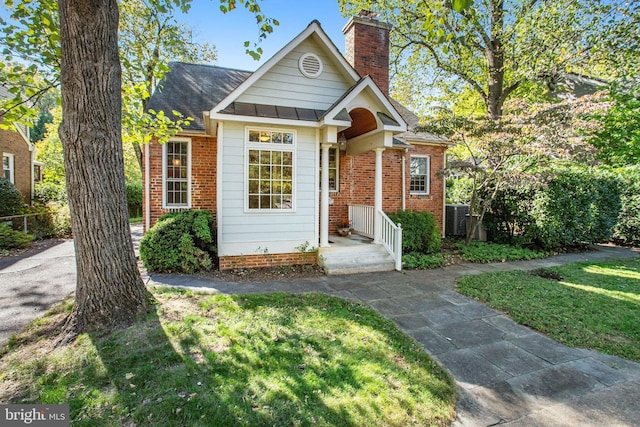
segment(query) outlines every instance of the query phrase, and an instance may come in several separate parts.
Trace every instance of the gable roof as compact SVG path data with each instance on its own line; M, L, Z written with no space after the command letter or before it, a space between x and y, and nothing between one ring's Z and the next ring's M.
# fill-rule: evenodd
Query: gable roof
M173 117L172 110L178 111L186 117L190 117L194 119L185 130L200 131L205 130L203 112L210 110L249 77L253 74L251 72L208 65L193 64L180 62L171 62L169 66L170 70L154 92L147 107L157 112L162 111L169 117Z
M320 43L338 63L341 69L351 80L350 84L354 84L361 78L355 70L346 60L323 30L319 22L314 20L297 36L288 43L273 56L261 66L247 79L211 109L211 117L215 116L219 111L223 110L262 77L277 64L296 47L309 37L315 37Z

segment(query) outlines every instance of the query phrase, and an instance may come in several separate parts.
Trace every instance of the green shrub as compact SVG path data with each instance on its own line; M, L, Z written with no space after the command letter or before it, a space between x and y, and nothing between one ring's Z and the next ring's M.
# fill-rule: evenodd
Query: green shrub
M613 232L613 240L620 244L629 245L640 246L640 165L619 170L620 179L622 183L621 208L616 225Z
M142 214L142 191L143 193L142 183L139 181L126 181L125 185L126 187L126 193L129 216L131 218L136 217L140 217Z
M34 238L30 235L21 231L16 231L12 229L9 225L5 224L0 224L0 249L23 248L27 247Z
M501 262L509 261L526 260L543 258L548 255L543 251L534 250L505 244L501 244L473 241L468 245L463 242L456 243L456 248L460 250L461 255L464 260L478 263Z
M0 217L16 215L22 214L24 212L25 206L22 196L18 189L8 180L4 178L0 178Z
M34 184L34 200L39 203L45 205L49 203L54 203L67 204L67 194L65 182L59 183L48 181L41 181Z
M37 213L40 215L28 217L28 229L36 239L41 239L59 237L71 237L72 233L69 207L67 203L54 202L50 202L45 206L32 206L29 213Z
M523 185L517 184L498 193L485 217L484 223L492 239L499 242L515 244L527 244L532 243L545 249L585 245L611 240L613 228L617 222L620 208L620 185L615 176L607 172L575 169L566 169L558 172L554 171L545 179L540 179L534 184Z
M437 254L423 254L421 253L414 252L406 254L402 257L403 268L408 269L433 269L441 267L444 263L445 258L443 254L439 253Z
M401 224L403 231L403 252L408 253L414 252L425 253L431 253L438 252L441 248L441 231L438 227L435 217L432 213L422 211L400 210L395 213L387 215L396 224Z
M210 269L213 263L211 256L215 254L215 233L213 216L209 211L201 210L193 210L174 213L169 213L162 216L158 221L143 237L140 244L140 256L147 270L156 271L193 273L205 269Z

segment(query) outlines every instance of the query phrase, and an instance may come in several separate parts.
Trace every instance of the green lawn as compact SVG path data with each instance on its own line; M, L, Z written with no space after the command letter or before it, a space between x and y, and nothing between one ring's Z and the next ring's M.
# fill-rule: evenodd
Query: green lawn
M503 272L464 277L458 280L458 289L460 293L479 300L496 309L505 312L516 321L549 335L553 339L571 346L594 349L610 354L640 362L640 258L624 260L612 260L605 262L595 262L577 263L535 272ZM539 276L550 276L555 278L544 278Z
M155 313L131 328L104 336L83 335L71 346L55 349L49 347L56 325L70 308L68 302L12 340L0 359L0 403L70 403L73 425L234 426L324 426L370 426L449 425L455 415L455 387L450 376L428 357L417 343L399 331L393 324L362 305L318 294L296 295L281 294L238 296L200 294L175 289L159 288L153 290L159 304Z

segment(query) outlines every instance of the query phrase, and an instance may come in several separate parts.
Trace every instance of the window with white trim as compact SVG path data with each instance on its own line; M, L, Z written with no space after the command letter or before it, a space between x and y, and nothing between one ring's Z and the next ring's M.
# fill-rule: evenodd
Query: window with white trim
M293 210L294 170L294 155L295 133L291 131L249 129L247 137L247 210Z
M339 190L339 151L338 147L329 147L329 191L336 192ZM320 149L320 189L322 184L321 182L322 172L322 149Z
M12 183L15 184L14 163L14 155L9 153L3 153L3 176Z
M163 206L167 208L180 207L190 207L190 140L186 139L182 140L171 140L163 145Z
M430 188L430 181L429 177L430 173L430 156L411 156L410 161L410 194L418 194L425 195L429 194Z

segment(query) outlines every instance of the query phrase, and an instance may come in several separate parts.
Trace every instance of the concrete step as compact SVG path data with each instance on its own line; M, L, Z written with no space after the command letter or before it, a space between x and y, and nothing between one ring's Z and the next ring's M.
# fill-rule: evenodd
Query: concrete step
M395 269L395 263L393 259L386 251L382 245L370 244L362 244L362 245L343 247L339 246L335 246L328 248L321 248L319 259L320 264L328 275L386 271L391 271Z

